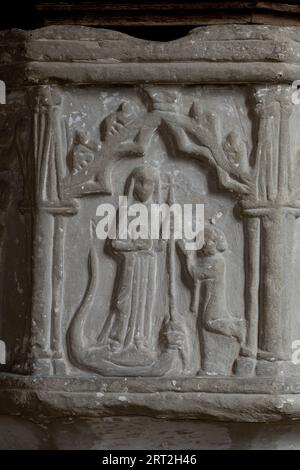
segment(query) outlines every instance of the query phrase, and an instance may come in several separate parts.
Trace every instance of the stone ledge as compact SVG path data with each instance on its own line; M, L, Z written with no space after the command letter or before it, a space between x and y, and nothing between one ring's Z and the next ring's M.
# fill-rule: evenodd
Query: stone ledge
M195 393L163 392L122 394L112 393L56 392L20 390L10 391L0 391L1 404L0 409L1 414L29 416L74 416L96 417L109 416L137 416L142 415L160 418L201 419L210 419L218 421L245 422L269 422L289 419L296 420L300 419L300 399L299 395L236 394L208 393Z
M30 416L33 412L36 416L82 416L89 417L142 415L163 418L212 419L218 421L249 422L268 422L290 419L295 420L300 419L300 406L299 383L292 379L288 380L284 383L278 379L212 378L186 379L169 379L125 378L121 379L92 377L86 378L80 377L23 377L3 373L0 377L0 414Z
M206 26L194 29L186 36L174 41L166 42L148 41L134 38L118 32L84 27L75 27L51 26L32 31L13 30L0 33L0 79L9 82L9 86L49 83L105 84L158 82L163 83L220 83L283 82L297 80L300 75L300 27L293 27L223 25L225 26Z

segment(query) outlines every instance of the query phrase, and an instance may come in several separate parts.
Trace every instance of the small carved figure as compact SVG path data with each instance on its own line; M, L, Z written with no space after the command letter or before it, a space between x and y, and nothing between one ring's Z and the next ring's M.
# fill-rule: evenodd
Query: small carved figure
M77 130L75 133L73 146L71 152L71 156L72 176L76 175L79 171L84 170L95 158L95 153L100 150L101 146L92 141L89 132Z
M192 289L191 311L198 315L200 333L200 347L203 357L201 357L202 368L204 372L213 373L219 373L226 369L231 372L234 360L239 352L239 347L234 347L235 354L234 359L227 357L224 349L224 342L219 337L226 337L237 346L242 342L244 322L234 317L229 313L226 302L226 268L224 258L222 254L227 248L227 243L224 235L222 231L216 227L206 226L204 232L204 246L199 250L186 250L183 243L179 241L179 247L185 256L186 262L186 267L192 280ZM222 345L222 349L223 360L228 363L224 369L220 363L219 351L217 349ZM220 345L218 347L218 336ZM229 349L232 350L232 344ZM211 341L214 337L215 341Z
M224 151L227 156L229 161L235 168L239 169L241 174L245 174L249 171L249 167L246 142L244 141L236 131L231 131L227 136L223 146Z

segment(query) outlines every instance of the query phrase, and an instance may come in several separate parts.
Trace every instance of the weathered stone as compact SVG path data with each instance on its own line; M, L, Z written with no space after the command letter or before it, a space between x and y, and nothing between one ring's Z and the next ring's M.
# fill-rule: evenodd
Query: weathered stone
M138 449L155 450L185 449L252 450L264 450L268 449L281 450L300 450L299 442L300 428L298 423L228 423L200 422L196 420L162 420L146 417L129 417L89 418L79 417L31 419L9 416L0 416L0 449L19 450L76 450L80 449L97 450L108 450L103 455L104 459L110 451L119 449L134 450ZM70 462L78 458L76 453L70 457Z
M241 421L269 421L300 416L300 369L293 347L300 338L298 278L300 196L299 135L300 108L294 80L300 79L300 28L268 26L213 26L198 28L184 38L167 43L141 41L116 32L79 27L51 27L29 32L16 30L0 33L1 77L7 84L7 105L1 105L1 221L2 291L1 338L7 346L7 363L0 375L0 412L14 414L99 416L144 414ZM95 234L98 204L107 202L117 207L120 196L128 196L129 206L142 201L147 208L152 203L200 203L205 205L204 246L197 251L188 251L183 241L158 239L98 240Z

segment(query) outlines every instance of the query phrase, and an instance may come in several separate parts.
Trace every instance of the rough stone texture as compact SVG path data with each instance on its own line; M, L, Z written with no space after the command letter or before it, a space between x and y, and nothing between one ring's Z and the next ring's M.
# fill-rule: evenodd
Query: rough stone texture
M149 450L193 449L242 450L264 450L268 449L281 450L300 450L300 429L298 423L263 424L251 423L222 423L176 420L169 421L144 417L124 418L119 417L94 419L82 418L76 418L46 419L37 421L25 419L20 417L0 416L0 449L13 450L108 450L108 451L121 449L132 450L142 449Z
M7 344L7 364L0 374L0 409L2 413L43 416L85 416L138 415L203 418L239 421L275 421L285 418L300 418L300 367L292 362L292 342L300 339L298 278L300 197L299 186L299 110L292 81L300 78L300 28L265 26L212 26L198 28L180 40L164 43L137 40L120 33L81 27L49 27L30 32L15 30L0 33L1 75L8 88L7 105L1 105L1 183L2 187L0 231L2 270L0 338ZM127 196L133 202L200 203L205 205L205 243L201 251L190 253L176 240L114 240L106 243L95 237L96 209L101 202L117 205L119 196Z

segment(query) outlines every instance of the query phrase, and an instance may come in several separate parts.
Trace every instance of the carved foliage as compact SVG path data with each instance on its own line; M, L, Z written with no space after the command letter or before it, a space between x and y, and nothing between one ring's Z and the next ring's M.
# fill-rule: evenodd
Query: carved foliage
M64 193L66 198L71 197L82 197L86 195L95 193L112 194L112 189L111 174L115 162L121 158L126 157L142 157L144 150L138 144L138 136L143 118L140 111L135 103L128 101L124 101L117 110L109 115L101 122L99 130L100 138L98 142L91 139L88 132L80 131L76 131L74 137L72 146L69 153L69 160L70 174L64 179Z

